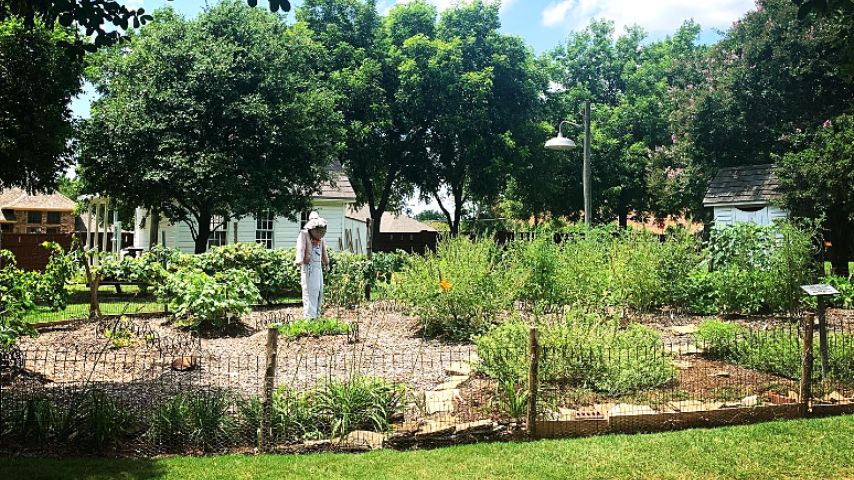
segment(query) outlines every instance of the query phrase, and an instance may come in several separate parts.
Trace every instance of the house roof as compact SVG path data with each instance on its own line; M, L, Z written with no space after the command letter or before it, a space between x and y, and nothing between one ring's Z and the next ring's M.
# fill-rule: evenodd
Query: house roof
M333 180L329 183L322 185L321 190L315 198L339 199L352 201L356 201L356 194L351 184L340 163L336 162L329 168L329 172Z
M0 209L27 210L66 211L73 211L76 202L57 192L46 194L29 194L24 190L17 188L10 188L0 191Z
M710 184L703 201L703 206L736 205L765 205L781 196L778 190L779 182L773 171L774 164L744 166L721 168Z
M384 212L382 218L380 228L380 233L408 233L431 232L438 232L435 228L404 215L391 212ZM354 220L363 221L370 217L369 208L366 206L356 210L349 207L346 216Z

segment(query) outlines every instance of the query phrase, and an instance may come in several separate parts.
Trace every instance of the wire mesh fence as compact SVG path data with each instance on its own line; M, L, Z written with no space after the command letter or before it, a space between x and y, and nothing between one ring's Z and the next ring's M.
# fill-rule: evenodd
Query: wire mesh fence
M168 329L151 319L101 319L39 343L31 342L0 356L2 417L0 421L0 448L10 452L61 453L88 452L145 456L166 453L212 453L254 451L303 451L338 448L364 450L387 446L402 448L490 439L505 439L533 433L539 436L577 435L615 431L650 431L689 426L703 426L798 415L802 404L800 379L803 332L799 326L785 323L740 329L685 326L681 335L665 335L653 343L636 341L592 347L582 342L558 344L545 336L533 345L478 349L472 344L453 344L419 338L391 307L371 306L346 318L359 334L312 338L280 336L278 326L296 321L292 311L262 311L243 320L243 331L230 338L207 338L178 329ZM823 361L817 332L811 405L850 405L854 399L854 320L830 322L827 334L827 362Z

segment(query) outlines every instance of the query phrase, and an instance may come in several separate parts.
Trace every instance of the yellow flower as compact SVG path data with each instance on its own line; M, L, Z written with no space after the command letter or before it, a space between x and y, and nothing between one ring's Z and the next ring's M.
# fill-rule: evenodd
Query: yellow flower
M452 287L452 283L447 280L444 279L440 280L439 285L443 292L449 292Z

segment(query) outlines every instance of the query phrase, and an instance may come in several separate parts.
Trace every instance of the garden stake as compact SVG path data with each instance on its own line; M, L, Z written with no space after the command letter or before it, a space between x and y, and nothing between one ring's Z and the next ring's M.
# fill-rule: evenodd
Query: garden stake
M811 314L805 314L803 318L803 349L801 373L800 386L800 415L804 417L808 414L811 394L811 381L813 362L813 332L814 316Z
M537 395L538 389L538 373L539 351L537 329L536 325L529 328L529 352L530 358L529 365L528 388L529 393L528 398L527 423L529 437L536 438Z
M259 450L266 451L270 442L271 433L271 425L273 394L275 386L275 377L277 357L278 328L270 327L267 331L266 356L266 367L264 381L264 397L262 417L262 422L259 435Z

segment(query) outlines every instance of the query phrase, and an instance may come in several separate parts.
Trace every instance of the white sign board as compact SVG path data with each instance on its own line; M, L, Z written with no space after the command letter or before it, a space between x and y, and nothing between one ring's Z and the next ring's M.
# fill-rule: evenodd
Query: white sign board
M840 292L830 285L824 284L814 284L812 285L802 285L800 288L805 291L808 295L813 296L834 295Z

